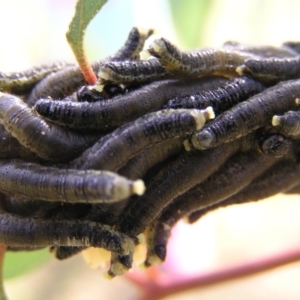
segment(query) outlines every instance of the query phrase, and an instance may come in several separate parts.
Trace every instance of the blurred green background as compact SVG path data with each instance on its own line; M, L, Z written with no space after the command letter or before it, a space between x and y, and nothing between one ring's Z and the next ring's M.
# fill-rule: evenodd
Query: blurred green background
M133 26L156 29L156 34L167 38L184 49L221 46L225 41L232 40L252 44L266 44L279 45L286 40L300 40L300 21L299 17L300 1L294 0L168 0L109 0L87 29L85 43L88 59L93 60L105 57L116 51L123 43ZM177 254L165 264L165 268L171 268L174 274L194 274L206 271L260 254L265 251L279 248L283 244L288 245L299 240L300 222L296 213L300 207L297 200L292 198L279 198L252 206L246 206L219 211L203 219L199 226L187 227L181 224L172 236L180 241L178 246L175 239L171 244ZM22 70L37 64L55 60L75 60L65 38L65 32L74 13L75 0L0 0L0 30L1 34L0 71L13 71ZM101 271L94 271L87 269L80 255L63 263L55 262L47 250L28 253L7 253L4 273L6 280L7 293L12 299L33 300L44 299L48 300L67 299L77 300L92 297L96 299L130 299L139 292L121 277L111 282L101 280ZM300 299L300 291L294 279L300 276L299 265L297 269L292 266L288 271L281 271L252 281L224 286L219 289L210 290L184 296L184 299L199 299L199 294L204 299L219 299L225 293L231 299ZM253 215L256 221L253 225ZM184 235L186 241L182 243ZM192 239L194 243L188 244ZM124 288L128 293L123 293Z

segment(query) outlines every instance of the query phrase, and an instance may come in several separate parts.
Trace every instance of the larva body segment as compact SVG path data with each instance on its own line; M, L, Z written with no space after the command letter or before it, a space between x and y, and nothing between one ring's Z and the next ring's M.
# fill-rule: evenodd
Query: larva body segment
M88 221L68 220L49 220L33 218L24 218L2 212L0 216L0 224L1 228L0 235L0 241L8 245L16 247L22 247L26 246L31 247L63 246L90 246L99 247L122 254L126 254L132 251L134 247L134 244L132 239L121 233L114 231L110 226Z
M152 265L164 261L166 254L166 248L167 242L170 236L172 227L176 224L178 220L190 213L202 207L204 208L229 197L236 193L244 187L251 183L253 179L262 173L274 163L275 159L264 155L255 150L244 153L239 153L231 158L216 172L209 177L203 182L179 197L171 204L153 224L148 234L148 253L145 265Z
M207 178L217 170L230 156L239 151L246 151L253 148L257 149L258 145L254 135L249 135L246 137L238 140L232 143L221 146L209 151L203 151L199 152L195 151L184 154L180 156L173 162L165 168L156 176L148 187L145 195L141 197L140 201L135 201L128 204L117 224L116 229L131 236L135 236L143 232L145 229L163 210L168 205L176 198ZM115 256L112 258L111 265L122 265L122 261L130 261L130 255L128 256ZM123 271L129 268L126 264ZM123 268L117 267L119 271ZM215 163L211 164L212 160Z
M173 139L164 141L160 143L147 148L142 152L138 155L132 158L124 167L120 169L118 173L124 176L133 180L134 179L142 178L148 170L156 164L166 159L171 156L180 152L184 150L183 145L183 140L179 138Z
M142 50L144 46L145 41L153 34L153 30L151 29L147 30L143 30L139 28L133 27L129 34L127 39L123 47L120 48L113 56L108 59L116 61L122 61L131 59L133 60L137 60L139 59L139 55Z
M80 70L77 66L71 66L58 72L48 75L45 79L38 83L35 87L31 92L26 101L27 105L31 107L35 104L38 99L48 98L49 99L62 99L76 91L76 89L85 84L84 78ZM98 64L96 69L98 70Z
M183 97L177 97L169 101L165 107L168 108L204 108L208 106L212 106L216 114L217 115L231 108L235 105L241 102L258 93L262 92L266 88L259 82L251 78L247 77L239 77L228 81L224 84L222 84L214 89L199 92L199 93Z
M290 193L297 185L299 181L300 175L300 170L298 166L296 166L294 161L288 160L284 160L277 163L261 175L253 180L250 185L249 185L236 194L220 202L207 207L193 213L189 217L189 223L197 222L196 221L207 213L219 208L226 207L230 205L241 204L249 202L257 201L265 199L279 193Z
M12 136L5 128L1 123L0 126L0 158L20 158L25 160L34 161L38 158L38 156L20 144L16 138L12 137Z
M191 138L191 142L195 148L200 149L210 148L228 142L245 135L267 124L275 114L280 114L290 110L295 110L298 106L295 100L300 94L300 80L293 80L280 83L252 97L246 101L238 104L236 106L220 115L214 120L205 126Z
M99 138L99 134L87 134L72 132L45 121L34 111L29 108L20 98L9 94L0 93L0 117L4 126L8 132L19 141L22 145L42 158L54 161L66 161L76 157L92 144Z
M98 84L103 85L109 83L144 83L167 78L171 76L164 68L158 60L154 59L149 60L131 61L114 61L105 63L101 68L98 74L99 80Z
M86 83L80 69L76 66L71 66L56 73L51 74L39 83L32 91L27 100L28 106L33 106L38 99L47 98L58 99L62 99L70 95ZM135 59L139 51L143 46L146 38L152 34L152 30L145 31L144 33L140 31L135 28L134 27L131 31L125 44L115 55L106 59L107 60L93 62L91 66L95 73L98 73L102 65L105 61L112 60L118 60Z
M110 134L101 139L85 152L78 158L74 160L71 164L74 168L87 169L92 169L116 171L122 167L134 156L144 149L150 146L172 138L183 137L190 135L196 130L204 125L207 120L213 117L211 107L204 110L164 110L148 114L132 122L126 124L117 129Z
M229 42L224 43L223 47L227 49L229 49L235 51L247 52L261 57L262 58L268 58L272 57L281 58L294 57L300 54L298 52L284 44L280 47L269 46L267 45L257 46L249 45L237 42L231 41L227 41Z
M56 72L72 64L64 62L56 62L50 64L42 65L20 72L16 72L6 73L0 72L0 91L8 92L15 94L24 94L30 91L35 85L49 74Z
M300 134L300 112L298 111L290 111L283 114L285 115L279 116L277 115L273 116L272 121L272 125L280 132L289 136L299 136Z
M192 93L215 87L227 81L223 77L210 78L206 78L188 81L166 80L155 82L121 96L114 97L105 101L98 101L94 103L83 102L79 103L74 102L70 103L63 101L53 101L45 99L37 101L35 108L41 115L55 123L76 129L111 129L133 120L146 114L161 109L168 100L177 96L186 96Z
M53 167L44 167L37 164L29 163L25 163L19 160L0 160L0 191L8 195L20 197L27 199L38 199L46 201L54 201L76 203L95 203L119 201L126 198L135 193L142 194L145 188L143 184L140 180L132 181L111 172L105 171L82 170L64 169L60 169Z
M186 52L180 51L179 49L164 38L160 38L153 42L148 49L149 53L158 59L165 68L174 75L180 77L195 77L211 75L213 74L229 76L237 75L236 70L237 67L244 63L245 60L256 56L247 53L223 49L211 48L202 49L198 51Z
M117 227L121 231L130 235L134 236L142 233L148 224L153 221L156 216L168 205L176 198L204 180L214 172L232 155L238 151L258 147L254 137L250 135L242 139L223 145L211 150L205 151L192 151L181 155L173 162L168 165L156 176L148 187L146 192L140 199L127 206Z
M254 77L264 82L270 82L272 83L295 78L299 78L300 70L300 59L298 55L297 57L287 58L275 58L253 59L247 59L242 65L237 68L237 73L240 75L245 75L249 74Z

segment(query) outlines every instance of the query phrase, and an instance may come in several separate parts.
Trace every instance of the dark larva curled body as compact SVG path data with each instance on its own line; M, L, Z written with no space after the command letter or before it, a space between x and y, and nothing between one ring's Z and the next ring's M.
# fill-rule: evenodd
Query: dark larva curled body
M83 102L81 103L70 103L63 101L53 101L44 99L37 101L35 108L41 115L55 123L76 129L109 129L114 128L134 119L142 116L147 113L159 110L168 100L178 96L185 96L204 90L216 87L220 84L226 82L226 78L218 77L213 78L210 77L206 78L188 81L170 80L166 80L155 82L121 96L114 97L105 101L98 101L94 103Z
M272 121L272 125L280 132L286 135L291 136L299 136L300 134L300 112L298 111L290 111L281 116L276 116L278 115L273 116Z
M143 232L147 225L170 203L176 198L204 180L214 172L231 156L238 151L241 151L258 147L254 135L249 135L246 137L218 147L214 149L205 151L193 151L182 154L176 160L165 167L152 181L149 185L144 195L137 201L127 206L124 213L122 214L120 222L117 224L117 228L126 234L134 236Z
M264 82L268 82L275 83L281 81L300 77L300 58L298 55L297 57L287 58L276 58L254 59L248 59L240 66L237 69L238 74L243 75L250 75Z
M80 69L74 65L64 69L59 72L51 74L43 80L33 89L26 102L27 102L29 106L33 106L37 100L43 98L62 99L76 91L79 87L84 85L86 83ZM129 34L128 38L124 45L115 55L108 58L106 60L112 60L116 59L119 60L134 59L137 57L137 53L144 44L146 38L152 34L151 30L146 31L143 33L134 27ZM98 73L101 66L105 60L102 61L96 61L92 63L92 68L96 74Z
M266 156L255 150L244 153L239 153L231 158L216 172L209 177L204 181L186 193L177 198L162 214L152 225L148 235L148 251L146 265L151 265L164 260L166 253L166 245L171 232L171 228L175 225L177 221L186 215L202 207L204 208L231 196L236 193L244 187L251 183L251 181L275 163L276 159Z
M38 99L46 98L59 99L65 98L66 96L70 95L74 92L81 86L85 84L84 78L80 70L77 66L71 66L58 72L50 74L43 80L37 84L30 94L26 100L26 102L30 107L33 106ZM93 66L95 70L99 71L99 64L95 63Z
M229 42L224 43L223 47L227 49L230 49L235 51L248 52L248 53L256 55L262 58L266 58L273 57L281 58L294 57L299 55L299 53L290 47L284 44L280 47L269 46L265 45L261 46L257 46L249 45L231 41L227 41Z
M204 110L186 109L175 110L169 109L148 114L132 122L125 124L101 139L85 152L78 158L71 162L71 166L75 168L86 169L92 169L116 171L122 167L134 156L144 149L165 140L179 137L183 138L190 135L198 129L196 128L202 128L206 121L214 116L210 107Z
M117 172L124 176L133 180L135 179L142 178L151 167L173 155L177 154L184 150L183 144L183 140L179 138L167 140L160 143L147 148L142 152L138 155L134 157L122 168Z
M250 185L249 185L236 194L220 202L204 208L196 212L192 213L189 217L189 222L191 223L196 222L199 218L203 216L207 213L222 207L226 207L230 205L239 204L256 201L262 200L272 196L276 194L285 192L290 193L289 191L293 191L293 188L296 187L299 182L300 176L300 168L296 165L294 161L290 160L284 160L277 163L261 175L253 180Z
M152 181L149 185L145 194L137 201L130 202L125 209L116 225L116 229L131 236L135 236L143 232L148 225L176 198L204 180L216 171L230 156L239 151L245 151L253 148L257 149L258 145L254 135L248 135L248 136L230 143L223 145L211 150L205 151L194 151L186 153L180 156L173 162L166 166ZM113 275L113 270L119 270L115 275L120 275L127 270L127 266L122 266L122 261L129 262L131 257L117 256L112 256L110 275ZM215 163L211 164L212 160Z
M0 72L0 91L9 92L15 94L25 94L29 92L35 85L49 74L56 72L72 64L63 62L54 62L56 63L47 64L38 66L24 71L7 73Z
M224 84L222 84L214 89L211 89L206 91L202 91L198 93L183 97L177 97L169 101L165 107L168 108L204 108L208 106L212 106L214 110L216 115L217 115L231 108L238 103L243 101L256 94L261 92L265 89L264 85L259 82L258 81L248 77L239 77L228 81Z
M300 96L300 80L293 80L291 81L285 81L267 89L244 102L238 104L231 109L220 115L192 137L191 141L195 148L203 149L213 147L245 135L271 122L272 117L276 114L284 113L287 111L297 109L298 105L295 99Z
M131 59L134 60L138 60L139 58L140 53L142 50L144 46L145 41L153 34L153 30L151 29L147 30L143 30L139 28L133 27L130 32L126 41L123 47L120 48L113 56L108 59L116 61L122 61Z
M0 117L4 126L8 132L19 141L22 145L42 158L54 161L64 161L69 160L78 156L87 148L95 142L99 138L99 134L92 134L71 132L59 127L54 124L48 123L41 118L36 112L32 110L18 97L8 94L0 93Z
M103 85L109 83L144 83L167 78L171 77L158 60L154 59L149 60L131 61L126 61L122 62L114 61L105 63L101 68L98 74L99 80L98 84Z
M119 201L127 198L135 193L140 194L144 193L144 186L142 180L132 181L111 172L105 171L60 169L53 167L44 167L37 164L30 163L26 163L20 160L0 160L0 190L2 193L27 199L37 199L46 201L78 203L95 203Z
M1 123L0 125L0 158L19 158L23 159L27 161L34 161L38 159L38 156L20 144L16 138L12 137L12 136L5 128Z
M110 251L122 254L126 254L132 251L134 246L133 240L125 235L114 231L110 226L88 221L70 220L49 220L33 218L23 218L13 214L8 214L4 212L1 212L0 217L0 226L1 224L0 239L1 242L14 247L45 247L54 245L61 246L91 246L104 248Z
M167 70L177 77L194 77L205 76L214 74L226 76L237 76L236 68L244 63L245 60L256 56L247 53L223 49L212 48L202 49L198 51L188 52L183 52L164 38L160 38L153 42L148 49L151 55L155 56Z

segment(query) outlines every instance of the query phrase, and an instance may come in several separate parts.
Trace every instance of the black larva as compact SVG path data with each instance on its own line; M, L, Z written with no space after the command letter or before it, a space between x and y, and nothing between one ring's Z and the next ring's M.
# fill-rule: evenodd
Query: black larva
M204 108L208 106L212 106L214 110L216 115L217 115L231 108L238 103L243 101L256 94L261 92L265 89L264 85L259 82L258 81L248 77L240 77L229 80L225 83L220 85L214 89L213 88L209 90L200 92L189 96L177 97L169 101L165 107L168 108Z
M76 203L80 202L85 203L95 203L119 201L127 198L134 193L142 195L145 189L142 180L132 181L111 172L105 171L84 170L60 169L53 167L45 167L31 163L25 163L19 160L0 160L0 191L5 194L30 199L38 199L48 201L55 201Z
M98 129L102 130L114 128L144 115L150 112L160 110L167 101L177 96L187 96L194 92L216 87L220 84L226 82L226 79L218 77L214 78L206 78L189 81L170 80L166 80L155 82L123 95L104 101L98 101L94 103L82 102L82 103L59 101L54 101L43 99L37 101L35 108L39 114L56 123L62 125L75 129Z
M53 161L65 161L78 156L87 148L95 142L99 138L99 134L87 134L72 132L47 122L38 115L35 111L30 109L20 98L9 94L0 93L0 117L3 124L7 131L21 143L22 145L42 158Z
M154 41L148 48L149 53L157 58L166 69L174 75L180 77L194 77L205 76L214 74L226 76L237 76L236 68L244 63L246 59L254 58L255 56L248 53L223 49L222 48L218 49L212 48L202 49L198 51L187 52L183 52L164 38L161 38Z
M204 110L187 109L175 110L169 109L148 114L132 122L126 124L122 126L98 141L94 146L90 148L79 157L71 163L71 167L83 169L92 169L116 171L125 165L129 160L143 149L166 140L179 137L183 138L202 128L206 121L214 117L213 110L209 107Z
M255 130L271 122L272 115L284 113L289 110L297 109L298 105L295 98L300 97L300 80L293 80L291 81L285 81L267 89L244 102L238 104L234 107L219 116L213 121L208 124L201 130L192 137L191 141L194 147L200 149L210 148L225 143L242 136L246 135Z

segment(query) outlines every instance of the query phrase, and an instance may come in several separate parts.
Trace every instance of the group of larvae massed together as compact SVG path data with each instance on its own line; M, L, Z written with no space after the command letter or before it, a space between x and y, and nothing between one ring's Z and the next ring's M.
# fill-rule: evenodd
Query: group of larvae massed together
M139 244L144 232L147 246L147 255L144 264L148 266L163 262L166 256L166 247L172 228L179 219L186 218L191 224L209 211L227 205L259 200L280 192L299 193L299 153L300 115L298 111L300 100L300 43L288 42L279 47L267 46L251 46L229 41L219 48L206 48L189 52L182 51L164 38L154 40L143 53L151 59L139 59L145 41L153 32L133 28L124 45L116 54L103 60L92 63L92 67L99 79L95 86L87 86L78 66L71 63L53 63L14 73L0 73L0 190L1 194L0 241L8 245L8 250L31 250L49 247L58 259L65 259L89 247L103 248L111 252L110 276L121 275L131 268L135 246Z

